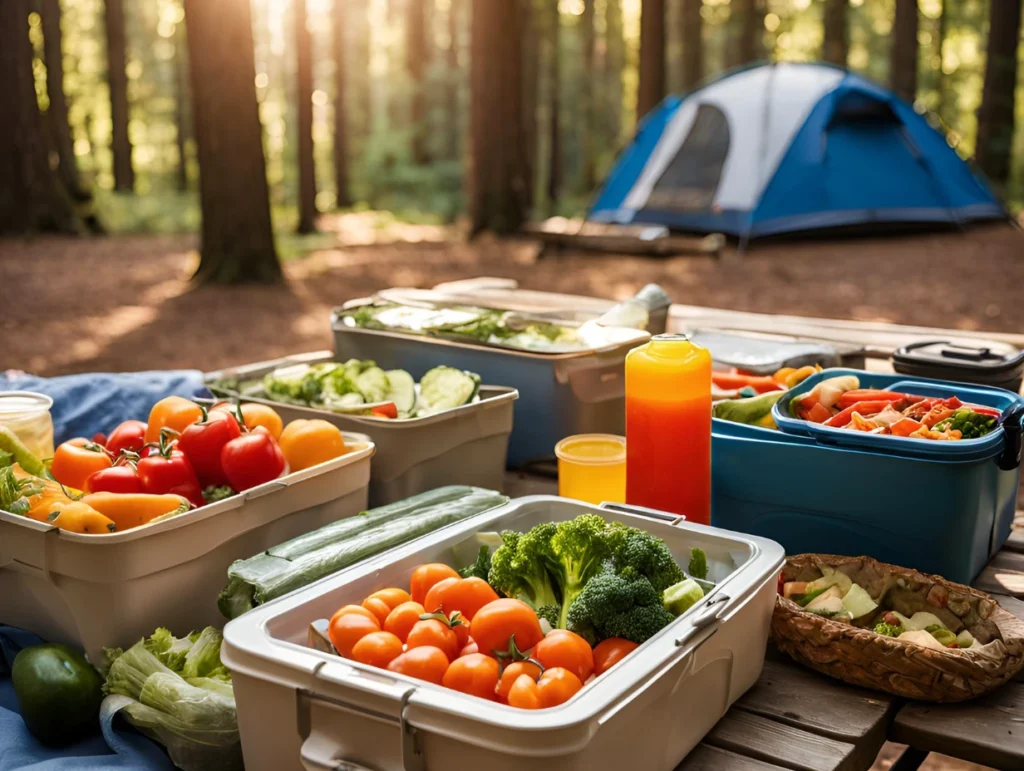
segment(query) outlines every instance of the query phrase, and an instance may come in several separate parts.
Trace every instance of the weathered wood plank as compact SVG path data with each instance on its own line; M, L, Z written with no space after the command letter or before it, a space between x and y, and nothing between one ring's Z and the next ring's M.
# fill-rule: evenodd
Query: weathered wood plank
M1008 540L1004 547L1004 549L1014 552L1024 553L1024 529L1019 529L1019 528L1012 531Z
M706 744L749 757L776 764L793 771L863 771L867 766L857 764L856 747L852 744L821 736L744 711L733 709L715 726L705 739Z
M749 712L826 737L855 745L852 763L858 768L869 768L885 740L888 722L897 707L895 699L888 695L852 687L810 671L789 660L777 660L773 658L766 661L762 675L750 691L735 704L733 708Z
M913 702L906 705L895 718L889 740L910 745L916 748L939 753L998 769L1024 769L1024 684L1009 683L988 696L963 704L941 705Z
M993 594L1001 594L1024 598L1024 554L1003 550L997 554L981 573L973 585L980 590Z
M702 743L690 753L676 769L676 771L782 771L782 767L707 745Z

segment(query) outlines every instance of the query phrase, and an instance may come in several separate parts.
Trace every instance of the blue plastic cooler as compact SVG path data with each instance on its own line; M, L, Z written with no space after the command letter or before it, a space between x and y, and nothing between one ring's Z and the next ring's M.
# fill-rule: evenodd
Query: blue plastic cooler
M970 583L1010 536L1018 488L1024 399L1006 390L834 368L816 374L779 400L775 408L776 430L713 420L713 475L712 525L768 537L780 542L790 554L810 552L871 556L879 560L941 575L956 582ZM820 426L789 417L788 400L809 390L820 380L846 374L856 374L862 386L934 396L957 396L963 401L1001 409L1001 426L984 437L952 443L875 435Z

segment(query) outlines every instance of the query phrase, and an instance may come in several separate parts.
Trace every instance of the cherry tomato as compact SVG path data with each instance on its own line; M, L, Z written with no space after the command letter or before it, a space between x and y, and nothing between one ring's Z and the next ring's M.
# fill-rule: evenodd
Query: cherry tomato
M371 612L383 628L385 622L391 611L387 604L380 598L371 596L366 599L362 602L361 606Z
M594 669L595 675L600 676L639 646L634 642L620 638L608 638L600 643L593 649Z
M441 563L432 563L422 565L416 568L412 575L410 583L411 599L425 606L425 600L428 592L435 584L446 578L460 578L458 572L448 565Z
M378 631L367 634L359 639L353 646L351 652L352 659L361 663L385 669L395 658L402 654L402 642L394 635L385 631Z
M533 649L532 657L539 661L547 670L554 668L564 668L575 674L584 683L594 671L594 655L590 646L582 637L570 631L555 629L543 638Z
M471 631L471 622L465 618L457 611L449 613L449 624L455 633L460 649L467 645L469 642Z
M466 645L460 650L459 657L464 657L473 654L479 653L478 647L475 641L470 637L467 641Z
M189 400L179 396L169 396L157 402L150 411L145 436L146 443L153 443L159 441L163 429L168 428L179 434L202 417L202 411L200 406Z
M462 616L471 621L478 610L492 601L499 599L498 595L488 583L482 579L477 577L455 579L445 579L438 583L428 592L425 607L430 607L435 603L446 615L456 611L460 612Z
M507 697L507 703L511 706L523 709L538 709L542 708L539 691L538 684L531 676L523 674L517 677L510 687Z
M376 620L376 616L369 610L361 605L349 604L336 611L332 618L351 613L355 613L371 619Z
M202 409L202 418L184 429L178 438L178 447L188 458L202 487L228 485L228 480L222 465L221 455L223 447L232 440L240 436L241 430L236 420L230 413L223 411L209 411Z
M376 619L352 612L335 614L330 621L328 631L329 637L336 650L345 658L351 658L353 648L362 638L371 633L380 631L380 626Z
M443 611L442 602L443 595L448 588L453 586L463 579L459 578L453 578L449 577L444 579L433 585L427 593L423 604L428 613Z
M234 405L229 402L220 402L213 407L212 411L226 411L231 413L237 420L240 412L242 418L242 422L247 429L252 430L259 426L263 426L276 440L280 437L284 428L283 421L279 414L270 406L257 403L249 403Z
M449 666L449 659L442 650L434 647L425 646L413 648L408 650L391 661L388 665L388 670L411 677L440 685Z
M158 495L173 493L185 498L196 507L202 507L205 503L198 480L192 467L184 453L177 449L174 442L167 442L168 435L162 432L158 449L138 461L137 468L143 492Z
M101 492L106 492L132 494L142 492L142 484L139 478L136 468L131 465L117 465L94 472L86 479L84 491L88 493Z
M92 440L95 443L101 446L105 447L107 443L107 435L103 433L97 433L93 435Z
M122 451L140 453L146 442L145 438L147 427L146 423L136 420L127 420L118 425L109 435L106 442L106 448L111 454L115 460L120 457Z
M397 419L398 415L397 406L392 402L385 402L376 406L371 409L371 414L376 417L393 419Z
M505 667L501 675L496 691L496 695L500 701L507 702L509 692L514 682L522 675L529 675L535 682L541 675L541 669L535 663L528 661L515 661Z
M508 651L510 640L514 637L516 645L522 652L532 649L544 636L535 612L522 601L504 597L487 604L474 615L472 622L472 636L477 643L480 651L489 654Z
M464 693L492 701L496 698L495 693L499 678L499 668L497 660L479 653L469 655L461 656L451 663L444 676L442 683L445 687Z
M383 626L384 630L395 634L401 641L405 642L413 626L420 621L420 616L424 614L424 609L422 605L416 602L406 602L395 607L388 615Z
M223 470L231 487L240 492L278 478L285 470L287 465L283 453L271 435L264 429L258 429L231 440L224 445L221 452L221 462Z
M410 595L402 589L398 588L387 588L377 591L369 595L368 599L381 599L391 611L398 606L411 600Z
M408 649L420 647L434 647L442 650L450 661L457 657L461 648L454 630L439 620L433 619L419 620L411 629L406 640Z
M78 490L84 490L88 479L92 474L101 470L108 469L112 466L112 460L103 447L85 438L75 438L60 444L54 454L51 471L55 479L65 486Z
M542 708L550 708L564 703L570 699L583 687L583 683L574 673L564 668L557 667L546 670L537 682L537 689L540 703Z

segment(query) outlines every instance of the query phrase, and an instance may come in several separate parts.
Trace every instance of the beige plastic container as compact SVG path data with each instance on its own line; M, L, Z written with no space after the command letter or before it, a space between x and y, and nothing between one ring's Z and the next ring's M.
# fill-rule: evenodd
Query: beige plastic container
M503 486L509 438L513 424L513 407L519 393L514 388L480 386L480 401L424 417L398 420L340 414L324 410L286 404L263 398L247 398L243 400L269 405L278 412L286 424L292 420L315 418L327 420L345 431L356 431L369 435L377 447L372 466L369 496L370 506L377 507L439 487L454 484L475 486L500 491ZM282 366L335 361L331 351L321 351L253 364L208 374L207 380L228 377L255 379Z
M227 499L157 523L106 535L76 534L0 510L0 623L24 628L49 641L69 643L84 648L93 662L100 662L103 647L127 647L163 625L179 636L207 625L222 626L223 619L217 608L217 595L227 583L227 569L232 562L366 509L373 444L364 436L349 433L345 440L358 448L331 461L274 480Z
M760 675L784 550L772 541L688 523L669 515L616 506L613 511L552 496L533 496L520 499L397 548L252 611L226 625L222 659L232 671L246 771L286 771L342 769L353 771L420 771L424 769L475 768L491 771L593 771L597 769L666 770L674 768ZM305 645L308 624L382 587L407 585L414 567L425 562L468 562L477 548L474 533L506 529L524 530L542 522L568 520L586 511L644 529L664 539L679 560L684 562L692 546L704 548L716 586L702 601L563 706L530 712L483 700L311 649Z

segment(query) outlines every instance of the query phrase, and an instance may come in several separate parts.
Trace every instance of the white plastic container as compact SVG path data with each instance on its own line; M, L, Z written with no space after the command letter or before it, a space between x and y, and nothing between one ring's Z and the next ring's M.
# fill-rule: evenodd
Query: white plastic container
M682 522L669 515L614 506L612 511L552 496L533 496L520 499L390 551L248 613L227 625L221 657L233 673L246 771L334 769L390 771L477 767L491 771L569 771L673 769L760 675L784 550L772 541ZM425 562L467 562L476 546L470 537L477 532L507 529L525 530L540 522L568 520L587 511L645 529L663 538L684 565L692 546L704 548L716 587L701 602L562 707L530 712L490 702L311 649L305 645L308 624L382 587L407 585L414 567Z
M341 457L258 486L227 499L157 523L106 535L77 534L0 510L0 622L29 630L49 641L70 643L84 648L93 662L100 662L103 647L127 647L163 625L179 636L207 625L220 626L225 622L217 608L217 596L226 584L229 564L329 523L366 510L373 442L357 434L346 434L346 441L357 448Z

